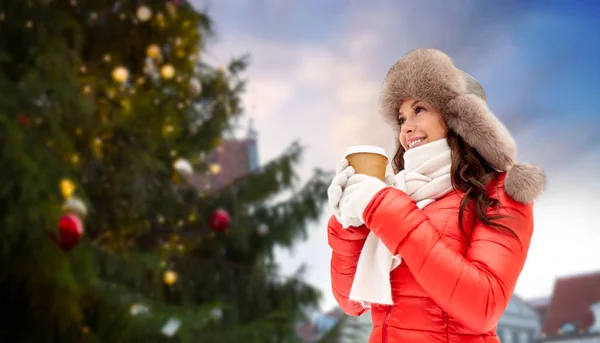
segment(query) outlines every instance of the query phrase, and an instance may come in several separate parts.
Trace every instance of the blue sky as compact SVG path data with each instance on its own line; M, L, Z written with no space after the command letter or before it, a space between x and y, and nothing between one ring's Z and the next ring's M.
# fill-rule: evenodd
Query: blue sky
M279 0L192 0L200 7L208 6L217 26L217 39L209 45L209 52L203 57L213 64L224 64L233 56L250 53L252 62L246 74L249 80L249 89L243 100L249 117L253 118L260 133L259 150L262 162L276 157L293 140L300 139L307 147L300 175L306 179L315 167L332 169L348 146L354 144L378 144L392 152L393 136L377 114L377 99L384 74L393 63L409 50L420 47L433 47L443 50L453 58L456 64L479 80L486 90L490 107L510 128L519 146L519 160L541 165L548 174L549 189L536 205L536 229L528 261L517 286L517 292L526 297L550 294L555 276L600 270L600 261L595 257L600 243L600 231L593 215L600 206L600 183L597 173L600 163L600 141L596 138L600 128L600 62L600 3L595 1L431 1L402 1L308 0L300 2ZM309 239L296 247L294 253L280 252L283 270L291 274L302 262L309 266L308 280L323 289L325 296L323 306L327 308L334 304L330 293L328 263L330 251L326 243L325 216L321 222L311 227Z

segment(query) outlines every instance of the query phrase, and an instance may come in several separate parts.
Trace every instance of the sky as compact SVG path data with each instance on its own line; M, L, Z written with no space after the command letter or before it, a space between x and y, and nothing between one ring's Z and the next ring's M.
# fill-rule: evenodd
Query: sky
M409 50L422 47L438 48L451 56L457 66L477 78L486 90L489 106L511 131L518 145L518 161L539 164L547 174L548 190L535 204L535 230L528 258L515 292L526 299L550 295L555 278L600 270L600 227L597 220L600 209L600 180L597 176L600 165L600 142L595 135L600 130L600 111L597 105L600 94L600 4L594 1L507 1L501 2L463 1L323 0L285 1L279 0L190 0L200 9L206 9L216 24L216 38L209 43L204 59L215 64L225 64L233 57L249 54L251 63L244 75L249 81L244 100L247 118L252 118L259 133L258 145L261 162L265 163L281 154L291 142L298 140L307 148L298 174L306 181L316 167L332 171L348 146L355 144L376 144L393 153L393 134L378 114L377 102L383 78L389 67ZM307 281L323 290L323 307L326 311L335 305L330 286L329 269L330 249L327 244L326 221L331 214L325 208L322 220L309 226L309 238L290 251L277 251L283 272L290 275L303 263L308 267Z

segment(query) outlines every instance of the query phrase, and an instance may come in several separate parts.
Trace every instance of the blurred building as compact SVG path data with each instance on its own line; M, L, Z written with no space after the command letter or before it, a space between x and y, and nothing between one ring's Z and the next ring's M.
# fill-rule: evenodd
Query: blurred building
M239 139L231 138L223 139L218 147L204 158L209 167L208 173L194 173L189 181L200 191L216 191L228 185L237 179L257 170L259 167L259 159L257 143L258 134L254 128L251 120L245 138Z
M538 314L540 319L540 323L543 323L545 320L549 305L550 304L551 296L546 296L544 297L534 298L527 300L527 302Z
M299 329L299 333L302 337L304 343L311 343L316 342L336 326L342 320L344 320L334 343L359 342L367 342L371 331L372 325L371 316L369 312L359 317L351 316L346 316L338 306L332 310L316 317L312 323L304 323ZM510 301L505 312L499 321L497 331L502 343L537 343L541 332L541 325L540 316L533 307L517 295L514 295Z
M497 329L497 333L502 343L532 343L537 342L541 332L541 325L540 316L533 307L517 295L513 295L506 309L498 323Z
M551 342L560 343L564 342L575 343L600 343L600 272L591 273L561 278L557 279L550 301L547 307L542 327L542 337L541 342Z
M345 315L340 307L336 307L327 313L317 315L312 323L305 323L301 325L298 331L302 339L302 343L313 343L322 340L327 336L326 343L333 343L368 342L371 331L372 325L370 312L358 317Z

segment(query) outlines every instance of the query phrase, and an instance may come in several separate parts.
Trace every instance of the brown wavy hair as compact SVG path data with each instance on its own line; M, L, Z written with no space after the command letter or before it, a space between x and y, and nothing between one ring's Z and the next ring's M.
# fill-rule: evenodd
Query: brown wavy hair
M499 201L488 194L487 185L493 180L498 178L499 172L489 165L485 159L472 147L463 140L460 136L450 129L448 130L447 141L451 151L451 180L454 188L464 193L459 210L459 227L463 234L467 236L463 223L464 210L468 207L475 210L476 216L472 225L473 228L477 220L484 224L510 235L519 238L513 230L495 221L503 217L501 216L491 216L487 215L487 211L490 207L494 208L500 205ZM393 159L393 166L396 173L404 169L404 148L400 145Z

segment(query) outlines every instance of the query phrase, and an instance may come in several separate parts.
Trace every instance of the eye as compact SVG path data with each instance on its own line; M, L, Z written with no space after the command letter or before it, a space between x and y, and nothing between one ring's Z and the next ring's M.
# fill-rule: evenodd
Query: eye
M397 122L398 126L402 126L405 121L405 118L403 117L399 117L398 119L397 117Z
M423 111L427 111L426 110L425 108L421 106L416 106L414 110L417 114Z

